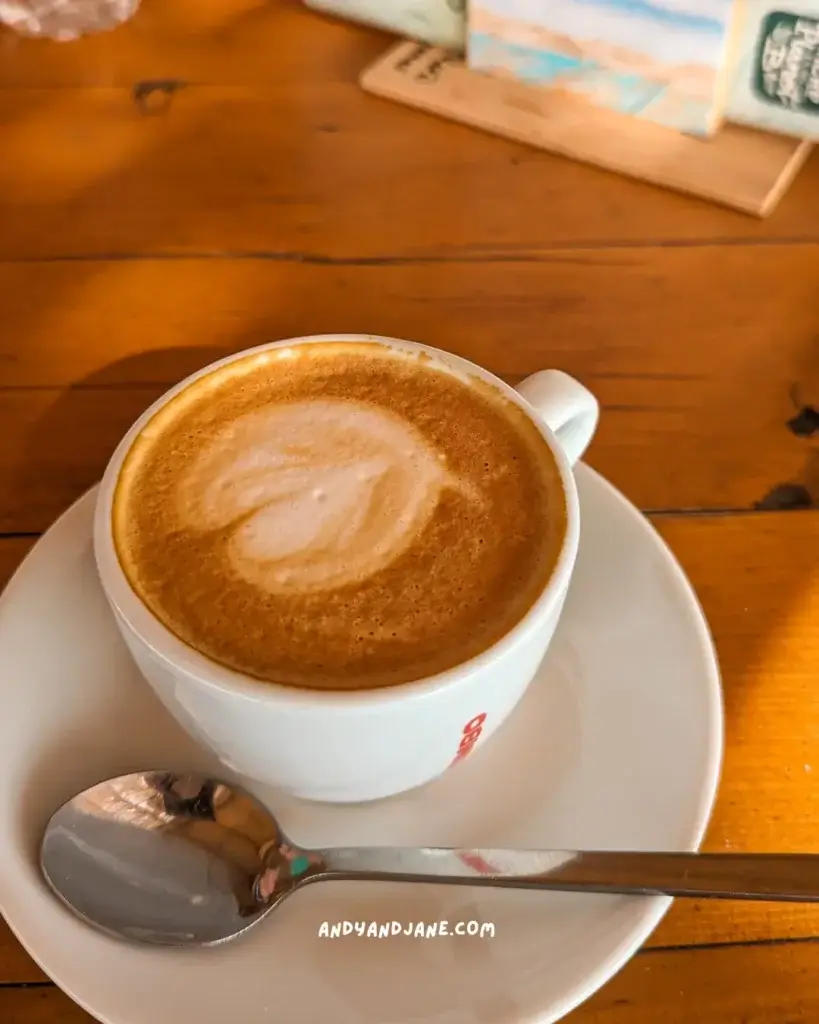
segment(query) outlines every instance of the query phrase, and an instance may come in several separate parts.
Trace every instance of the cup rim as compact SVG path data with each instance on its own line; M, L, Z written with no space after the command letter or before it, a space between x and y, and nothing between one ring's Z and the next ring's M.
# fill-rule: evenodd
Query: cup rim
M512 651L532 633L566 589L579 544L579 504L573 472L565 452L542 417L519 392L486 369L457 354L421 343L372 334L325 334L294 337L261 344L207 364L168 389L139 416L120 441L107 464L99 488L94 517L93 543L98 575L107 598L117 615L162 664L174 672L183 674L199 686L253 702L311 707L319 705L344 710L376 707L432 696L444 689L451 691L467 685L473 674ZM558 558L538 597L523 616L490 647L448 669L417 680L360 690L319 690L262 680L215 662L179 638L160 621L135 591L121 566L113 540L112 515L113 499L122 463L139 434L166 404L201 378L241 360L276 349L308 344L366 342L404 351L428 353L456 375L476 376L496 388L525 413L546 442L557 465L566 508L566 529Z

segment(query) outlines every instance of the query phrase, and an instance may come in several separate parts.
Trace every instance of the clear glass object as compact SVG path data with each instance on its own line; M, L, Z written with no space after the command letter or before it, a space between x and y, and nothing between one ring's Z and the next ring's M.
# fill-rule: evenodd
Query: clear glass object
M128 20L135 12L141 0L0 0L0 23L7 25L22 35L68 41L87 34L111 29Z

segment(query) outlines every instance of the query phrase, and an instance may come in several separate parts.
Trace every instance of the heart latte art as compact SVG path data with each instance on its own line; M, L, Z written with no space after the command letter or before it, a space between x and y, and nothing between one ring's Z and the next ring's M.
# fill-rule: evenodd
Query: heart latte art
M230 536L228 550L232 567L242 578L270 593L303 592L332 588L366 579L393 562L418 538L434 512L443 488L452 487L466 493L469 487L447 472L444 454L436 453L416 428L383 409L352 401L327 399L287 403L254 411L227 425L208 445L180 481L178 493L179 519L184 528L202 531L227 530Z
M533 605L551 575L565 535L565 502L559 471L547 444L527 414L496 388L456 376L440 363L369 342L323 341L248 354L211 371L177 392L148 420L122 463L111 518L118 558L133 589L156 618L178 638L210 660L267 682L311 689L340 690L376 688L424 678L476 656L509 632Z

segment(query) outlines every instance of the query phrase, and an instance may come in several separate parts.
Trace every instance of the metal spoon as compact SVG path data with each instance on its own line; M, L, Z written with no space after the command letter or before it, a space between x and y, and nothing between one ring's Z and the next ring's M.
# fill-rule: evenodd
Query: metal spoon
M564 852L421 848L345 848L306 851L290 843L267 808L239 788L206 776L157 771L125 775L94 786L65 803L50 820L41 847L41 868L53 891L83 920L110 935L134 941L166 945L210 945L230 939L259 921L302 885L325 880L400 881L644 895L660 895L803 902L819 901L819 855L651 853L635 852Z

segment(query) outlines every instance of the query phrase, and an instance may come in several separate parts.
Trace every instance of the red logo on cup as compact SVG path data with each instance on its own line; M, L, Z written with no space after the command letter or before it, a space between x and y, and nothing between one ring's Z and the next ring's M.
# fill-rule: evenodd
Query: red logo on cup
M472 750L479 738L483 730L483 725L487 716L485 713L481 713L470 720L464 727L457 753L451 764L454 764L466 757Z

